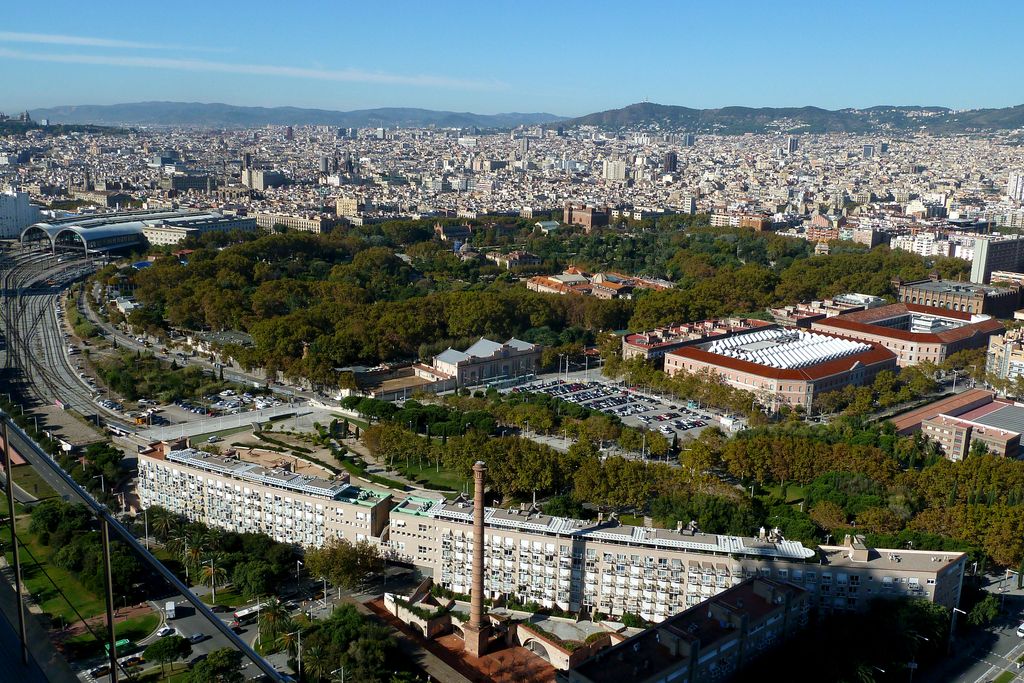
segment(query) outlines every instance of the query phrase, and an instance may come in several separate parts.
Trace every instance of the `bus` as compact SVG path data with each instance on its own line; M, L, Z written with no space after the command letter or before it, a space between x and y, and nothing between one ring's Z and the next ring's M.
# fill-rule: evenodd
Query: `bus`
M132 642L128 639L120 639L115 642L115 647L118 652L124 652L128 649L132 647ZM110 651L110 647L109 643L105 643L104 647L105 653L109 656Z
M266 606L266 603L258 603L258 604L238 610L239 611L234 612L234 617L240 624L256 618L260 610Z

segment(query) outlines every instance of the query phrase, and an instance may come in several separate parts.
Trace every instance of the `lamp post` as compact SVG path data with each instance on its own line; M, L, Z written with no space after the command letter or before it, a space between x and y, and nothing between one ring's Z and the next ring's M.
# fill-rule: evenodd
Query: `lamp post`
M301 560L296 560L296 593L298 594L300 590L299 581L300 567L305 565Z
M957 613L964 614L966 617L968 613L954 606L951 613L951 623L947 647L947 654L951 653L954 636Z
M914 671L917 669L918 665L916 661L916 653L912 656L912 660L906 665L910 672L909 677L909 683L912 683ZM923 641L930 642L930 639L916 632L907 632L911 635Z
M211 581L212 595L213 604L216 605L216 577L215 558L212 557L204 562L204 564L209 563L211 568L211 572L210 577Z
M301 634L301 628L293 632L286 633L285 635L297 635L297 672L301 681L302 676L302 657Z
M99 474L91 478L94 480L98 478L99 480L100 478L101 486L101 492L105 494L105 479L103 474Z
M330 672L330 675L332 678L340 672L340 683L344 683L345 679L345 671L344 666L342 666Z

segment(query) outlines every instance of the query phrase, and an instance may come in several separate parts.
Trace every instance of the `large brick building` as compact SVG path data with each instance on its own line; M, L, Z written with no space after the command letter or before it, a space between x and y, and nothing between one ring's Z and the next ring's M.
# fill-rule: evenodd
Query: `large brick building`
M971 314L984 314L999 318L1010 318L1019 305L1021 288L1017 285L1002 287L965 282L929 279L911 282L899 282L897 298L899 302L926 306Z
M997 320L976 313L960 312L913 303L905 302L861 311L846 313L814 322L810 328L814 330L882 345L897 355L898 366L904 367L924 362L941 363L949 356L961 350L986 347L990 336L1004 332L1004 326Z
M578 225L584 227L588 233L594 228L608 226L610 218L610 210L606 207L597 207L578 204L566 203L563 208L563 222L570 225Z
M776 410L785 405L792 407L801 406L810 412L821 393L843 389L847 385L871 384L881 370L896 370L896 360L893 353L876 342L862 343L826 334L817 334L800 329L773 327L734 334L718 340L683 347L665 354L665 372L670 375L678 373L713 373L731 386L752 392L758 396L763 404Z

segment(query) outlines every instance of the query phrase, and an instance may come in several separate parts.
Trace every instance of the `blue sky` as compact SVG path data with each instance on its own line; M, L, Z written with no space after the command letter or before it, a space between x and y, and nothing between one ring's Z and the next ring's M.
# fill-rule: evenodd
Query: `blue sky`
M220 102L245 105L317 107L342 110L386 106L408 106L484 113L542 111L573 116L645 100L696 107L814 105L830 108L884 104L942 105L960 108L1006 106L1024 103L1019 29L1024 23L1024 2L905 0L846 2L823 0L634 2L498 0L467 2L321 2L186 0L175 3L50 1L7 3L0 21L0 111L71 104L103 104L149 100Z

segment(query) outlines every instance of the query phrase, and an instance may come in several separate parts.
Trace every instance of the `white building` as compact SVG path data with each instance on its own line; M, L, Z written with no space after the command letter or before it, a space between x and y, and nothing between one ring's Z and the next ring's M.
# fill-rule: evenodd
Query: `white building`
M603 176L605 180L620 181L626 180L627 175L627 166L624 161L614 160L603 160Z
M1006 195L1012 200L1018 202L1024 202L1024 174L1020 173L1011 173L1008 178Z
M7 239L15 239L19 237L23 229L41 220L41 212L39 208L29 203L29 197L27 193L18 191L12 187L0 193L0 238Z
M281 542L310 547L319 546L331 538L341 538L353 542L365 540L378 541L387 526L391 495L349 484L347 476L331 480L296 473L283 467L265 467L236 458L216 455L193 449L172 450L167 446L160 451L139 454L137 490L143 509L157 505L195 521L237 533L263 533Z

